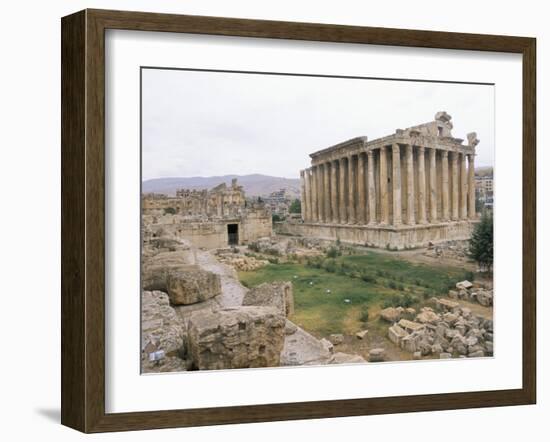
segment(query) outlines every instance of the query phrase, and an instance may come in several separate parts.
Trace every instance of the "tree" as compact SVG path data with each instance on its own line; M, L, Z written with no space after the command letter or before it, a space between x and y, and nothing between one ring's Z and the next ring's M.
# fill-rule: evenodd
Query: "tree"
M470 257L476 261L482 271L491 271L493 263L493 218L491 213L487 211L482 216L481 220L474 228L470 242Z
M292 213L301 213L301 202L299 199L295 199L291 204L289 208L289 212Z

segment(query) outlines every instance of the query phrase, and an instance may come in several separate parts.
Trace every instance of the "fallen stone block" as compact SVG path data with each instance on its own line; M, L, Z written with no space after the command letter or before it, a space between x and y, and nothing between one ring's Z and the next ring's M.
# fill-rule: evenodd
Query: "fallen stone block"
M249 290L245 295L243 299L242 305L247 306L270 306L274 307L287 317L294 313L294 307L293 288L291 282L274 282L270 283L264 283Z
M425 328L425 325L420 323L404 319L401 319L398 323L399 326L404 329L408 332L410 333L416 331L421 330Z
M465 289L467 290L472 288L473 286L473 285L470 281L466 280L456 283L456 288L459 289Z
M213 311L198 311L191 314L187 324L188 330L188 352L192 360L194 368L202 370L259 367L271 367L279 365L281 352L284 344L285 317L273 307L244 306Z
M394 324L394 325L388 328L388 338L395 344L399 346L401 345L401 342L403 338L407 336L407 332L400 326L398 324Z
M385 349L381 348L374 348L369 351L369 355L368 358L369 362L383 362L385 358Z
M168 295L173 305L187 305L205 301L222 293L221 288L220 276L211 272L204 270L199 267L194 265L179 268L169 273L166 282Z
M361 363L365 363L367 362L364 358L359 355L343 353L341 352L334 353L334 354L329 364L342 364Z
M368 330L364 330L357 332L356 335L357 338L362 340L366 338L368 334Z
M399 321L401 319L402 311L403 310L397 310L399 309L393 307L389 307L380 311L380 317L386 321L392 323Z

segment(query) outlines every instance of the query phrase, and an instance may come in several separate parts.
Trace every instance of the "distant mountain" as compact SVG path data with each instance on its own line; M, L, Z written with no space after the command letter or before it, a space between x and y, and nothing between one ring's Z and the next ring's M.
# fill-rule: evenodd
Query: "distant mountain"
M475 168L475 175L479 177L490 176L494 175L493 174L493 167L491 166L484 166L486 167L481 167Z
M230 175L207 177L180 177L160 178L143 181L142 186L142 192L147 193L151 192L171 195L175 195L176 189L194 189L199 190L206 189L210 189L222 183L230 185L233 178L237 178L239 185L243 186L246 196L266 196L275 191L285 188L291 196L298 197L300 193L300 180L256 174L248 175Z

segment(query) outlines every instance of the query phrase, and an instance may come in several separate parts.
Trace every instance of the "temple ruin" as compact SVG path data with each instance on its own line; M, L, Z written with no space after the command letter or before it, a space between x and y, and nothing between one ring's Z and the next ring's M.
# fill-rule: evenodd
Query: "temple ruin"
M143 240L148 240L155 237L168 237L187 239L195 246L209 249L225 247L235 245L244 245L263 237L270 237L272 233L272 223L270 211L264 204L258 201L247 200L243 188L237 184L237 180L233 179L230 187L223 183L209 190L199 190L183 189L177 190L175 197L162 194L143 194L142 199Z
M286 224L286 233L329 239L339 239L344 242L396 249L424 246L431 242L470 238L473 224L478 220L475 207L475 149L479 141L474 133L468 134L467 141L452 136L451 116L445 112L438 112L433 121L406 129L399 129L393 134L371 141L364 137L358 137L310 154L312 166L300 172L303 223Z

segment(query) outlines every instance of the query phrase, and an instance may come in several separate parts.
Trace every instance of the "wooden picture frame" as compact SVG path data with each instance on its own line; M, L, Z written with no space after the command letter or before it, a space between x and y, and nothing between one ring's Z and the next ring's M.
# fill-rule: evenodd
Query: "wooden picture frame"
M536 401L536 71L536 40L531 38L301 23L101 10L85 10L62 18L62 342L62 424L86 432L97 432L333 417L531 404ZM523 358L523 383L520 389L291 403L109 414L105 412L105 142L105 29L152 31L364 44L500 52L521 54L523 61Z

